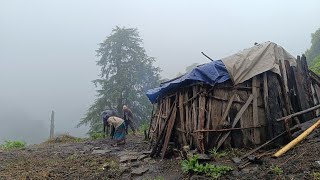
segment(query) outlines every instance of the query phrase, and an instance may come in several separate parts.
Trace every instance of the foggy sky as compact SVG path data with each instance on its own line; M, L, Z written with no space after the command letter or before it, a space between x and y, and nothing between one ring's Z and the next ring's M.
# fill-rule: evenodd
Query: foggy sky
M203 51L214 59L219 59L251 46L256 42L272 41L278 43L294 56L301 54L310 46L310 34L320 27L319 14L320 1L315 0L305 1L237 1L168 1L103 1L57 0L53 1L37 0L22 1L8 0L0 0L0 7L0 142L5 139L21 139L32 143L41 141L47 138L49 133L49 117L51 110L56 110L56 128L59 133L68 132L73 135L84 136L87 128L74 128L94 100L95 96L95 89L91 81L97 78L100 69L95 65L97 44L103 41L115 26L137 27L144 42L148 55L156 57L156 65L162 69L162 77L169 78L173 77L179 72L183 72L185 67L193 63L204 63L209 61L199 53Z

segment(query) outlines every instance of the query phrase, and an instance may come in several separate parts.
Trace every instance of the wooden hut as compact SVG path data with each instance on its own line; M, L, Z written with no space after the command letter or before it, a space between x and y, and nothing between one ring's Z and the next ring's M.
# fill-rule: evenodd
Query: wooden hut
M279 121L275 119L318 105L320 100L320 78L308 69L305 56L295 58L275 43L267 42L244 50L236 54L220 60L201 65L185 75L163 83L157 88L149 91L147 95L154 104L149 136L151 140L153 156L160 155L165 156L170 141L177 149L187 145L192 149L197 149L203 153L208 152L211 148L250 147L261 144L274 137L298 123L315 118L319 113L311 112L287 121ZM282 144L287 140L285 136L278 139L277 144ZM212 69L222 68L226 68L224 72L216 72Z

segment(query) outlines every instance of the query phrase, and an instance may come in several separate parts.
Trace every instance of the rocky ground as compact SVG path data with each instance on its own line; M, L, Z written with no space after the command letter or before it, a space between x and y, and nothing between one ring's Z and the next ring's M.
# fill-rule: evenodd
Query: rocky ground
M149 145L148 142L144 141L142 136L129 136L126 145L115 147L111 146L112 141L109 139L79 142L53 143L47 143L28 147L23 150L5 151L0 153L0 179L86 179L210 179L200 175L186 175L182 172L180 163L181 161L180 157L176 157L164 160L150 158L148 149ZM269 156L276 150L263 151L257 152L257 155L265 155L257 163L259 164L252 163L248 165L240 170L237 164L230 160L231 156L220 158L214 158L208 163L228 165L235 169L220 179L316 179L315 173L320 172L320 141L319 137L315 137L304 142L278 159L274 159ZM244 153L249 150L240 150Z

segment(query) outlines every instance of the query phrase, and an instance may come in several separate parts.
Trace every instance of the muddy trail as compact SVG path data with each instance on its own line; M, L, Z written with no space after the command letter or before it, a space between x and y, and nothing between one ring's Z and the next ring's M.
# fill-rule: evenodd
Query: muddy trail
M57 143L51 143L29 146L23 150L19 150L0 152L0 179L86 179L211 179L205 176L194 174L193 175L183 174L181 167L181 157L175 157L163 160L159 159L153 159L148 156L151 151L148 151L149 145L147 141L144 141L142 136L133 136L129 135L127 140L127 144L117 147L111 147L112 141L109 139L79 142ZM303 142L280 158L274 159L269 156L277 149L257 152L257 154L265 154L257 164L253 163L249 164L240 170L231 160L232 156L217 158L212 158L208 162L212 164L225 165L231 166L234 170L223 176L219 179L316 179L315 173L320 172L320 141L319 136ZM239 156L242 153L248 152L248 150L237 150Z

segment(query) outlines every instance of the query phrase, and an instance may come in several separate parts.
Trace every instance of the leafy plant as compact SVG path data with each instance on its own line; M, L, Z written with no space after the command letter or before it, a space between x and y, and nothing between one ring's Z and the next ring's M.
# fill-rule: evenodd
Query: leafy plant
M217 149L218 148L211 148L213 149L209 150L209 152L213 157L218 158L224 157L228 155L228 153L224 151L219 152Z
M104 138L104 134L101 132L95 132L97 131L90 133L90 138L94 140L100 139Z
M7 150L21 149L25 148L26 144L25 142L21 141L11 141L7 140L9 141L5 141L5 143L1 145L0 144L0 149Z
M281 167L274 165L273 164L270 168L273 174L279 175L283 174L283 171Z
M205 165L203 164L199 164L197 155L195 155L187 160L183 160L181 163L183 172L185 173L189 173L204 174L207 176L209 176L215 179L217 179L228 172L229 171L233 170L231 167L227 166L218 166L206 163Z

